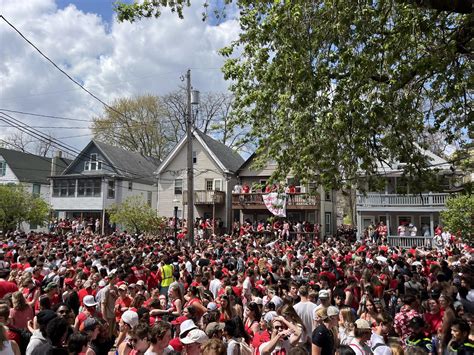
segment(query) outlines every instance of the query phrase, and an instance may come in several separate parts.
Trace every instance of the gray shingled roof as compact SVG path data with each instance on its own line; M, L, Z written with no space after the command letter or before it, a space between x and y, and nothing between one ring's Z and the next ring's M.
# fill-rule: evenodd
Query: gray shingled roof
M152 184L155 183L155 179L154 174L160 162L156 159L148 157L145 157L139 153L130 151L95 140L91 141L98 147L107 158L112 166L117 170L118 175L127 178Z
M194 132L198 134L215 156L218 158L225 168L232 172L236 172L240 168L244 162L244 159L236 152L232 149L222 143L217 141L209 136L200 131L196 129Z
M52 159L50 158L8 149L0 148L0 155L4 158L8 165L20 182L49 184L48 178L51 174L51 163ZM63 158L57 158L57 172L60 173L70 164L71 160Z

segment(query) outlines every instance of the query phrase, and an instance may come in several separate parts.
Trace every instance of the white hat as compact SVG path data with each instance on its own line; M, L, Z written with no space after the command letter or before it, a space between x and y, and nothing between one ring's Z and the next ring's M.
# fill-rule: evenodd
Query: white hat
M216 310L218 308L216 303L214 302L210 302L209 304L208 302L207 309L207 310L212 311Z
M133 311L129 310L128 310L124 312L121 317L122 321L127 324L132 328L139 324L139 318L137 313Z
M83 304L88 307L93 307L97 305L97 301L96 303L94 296L90 295L88 295L83 298Z
M355 321L355 326L356 324L357 329L363 329L370 330L371 328L370 323L363 319L359 319Z
M183 321L180 326L180 338L187 332L193 329L196 329L197 327L193 320L188 319L188 320Z
M337 307L333 306L329 306L327 309L327 313L328 317L335 316L339 315L339 311Z
M144 286L145 286L145 282L142 280L138 280L137 283L137 285Z
M254 297L253 299L253 303L254 302L258 305L263 305L263 301L262 298L258 297Z
M199 329L192 329L186 336L182 338L180 336L180 340L183 345L197 343L201 344L205 343L209 339L205 332Z
M323 298L329 298L329 293L328 291L323 289L324 290L320 290L318 294L318 296L320 299Z
M98 284L99 287L105 287L106 286L106 282L104 280L100 280Z

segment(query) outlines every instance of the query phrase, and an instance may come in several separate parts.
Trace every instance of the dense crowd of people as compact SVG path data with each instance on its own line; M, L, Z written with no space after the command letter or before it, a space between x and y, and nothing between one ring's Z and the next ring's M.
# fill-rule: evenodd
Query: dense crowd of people
M0 235L0 354L84 354L88 355L115 354L189 354L269 355L294 354L330 355L335 354L379 355L420 354L452 355L474 354L474 266L473 249L459 239L447 241L443 248L415 247L404 249L388 245L379 238L376 242L370 238L355 242L348 238L327 238L322 242L315 233L304 233L303 226L289 237L283 233L264 233L240 228L232 235L201 235L196 228L194 244L190 245L186 239L175 239L173 234L160 236L132 235L126 232L103 236L93 232L94 225L79 232L14 234ZM340 233L347 234L353 231L342 229Z

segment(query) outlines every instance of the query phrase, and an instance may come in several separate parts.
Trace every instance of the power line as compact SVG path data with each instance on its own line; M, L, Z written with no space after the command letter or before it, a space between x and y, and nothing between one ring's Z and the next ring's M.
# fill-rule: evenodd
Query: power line
M31 128L48 129L77 129L86 130L90 129L89 127L75 126L30 126ZM0 127L9 127L9 125L0 125Z
M78 119L52 115L40 114L28 112L13 110L2 108L0 108L0 111L2 111L14 113L39 117L50 118L62 120L76 121L81 122L90 122L90 120L82 119Z
M55 62L46 55L36 46L20 31L2 15L0 13L0 17L11 27L31 46L42 56L71 81L78 86L96 100L109 109L114 112L126 118L126 116L102 100L93 93L87 89L77 81L73 78L65 71L58 66Z

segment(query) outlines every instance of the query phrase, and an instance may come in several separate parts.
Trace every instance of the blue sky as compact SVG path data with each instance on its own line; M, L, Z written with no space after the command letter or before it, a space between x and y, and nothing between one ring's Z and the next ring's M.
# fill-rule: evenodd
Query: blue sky
M98 97L109 104L120 98L149 94L164 95L178 89L183 83L180 78L192 67L192 86L202 92L226 92L229 84L224 79L221 69L224 59L217 51L238 37L240 26L236 20L202 22L202 1L193 1L192 6L184 11L185 20L181 20L169 11L164 11L159 19L145 19L140 21L119 23L113 20L113 0L0 0L1 11L5 18L46 55ZM2 22L0 26L0 108L37 114L90 120L104 112L100 103L75 85L49 63L11 28ZM27 124L34 125L45 134L51 134L58 138L67 137L69 143L81 149L92 136L88 122L77 123L65 120L58 123L56 119L32 117L25 115L20 118ZM0 129L0 139L10 136L15 129ZM223 0L211 0L217 4ZM62 125L60 130L53 128Z
M105 21L109 22L112 20L113 12L113 5L115 2L115 0L73 0L75 1L67 0L56 0L56 5L57 3L58 8L62 9L66 7L70 4L74 4L78 9L86 13L95 13L101 16Z

